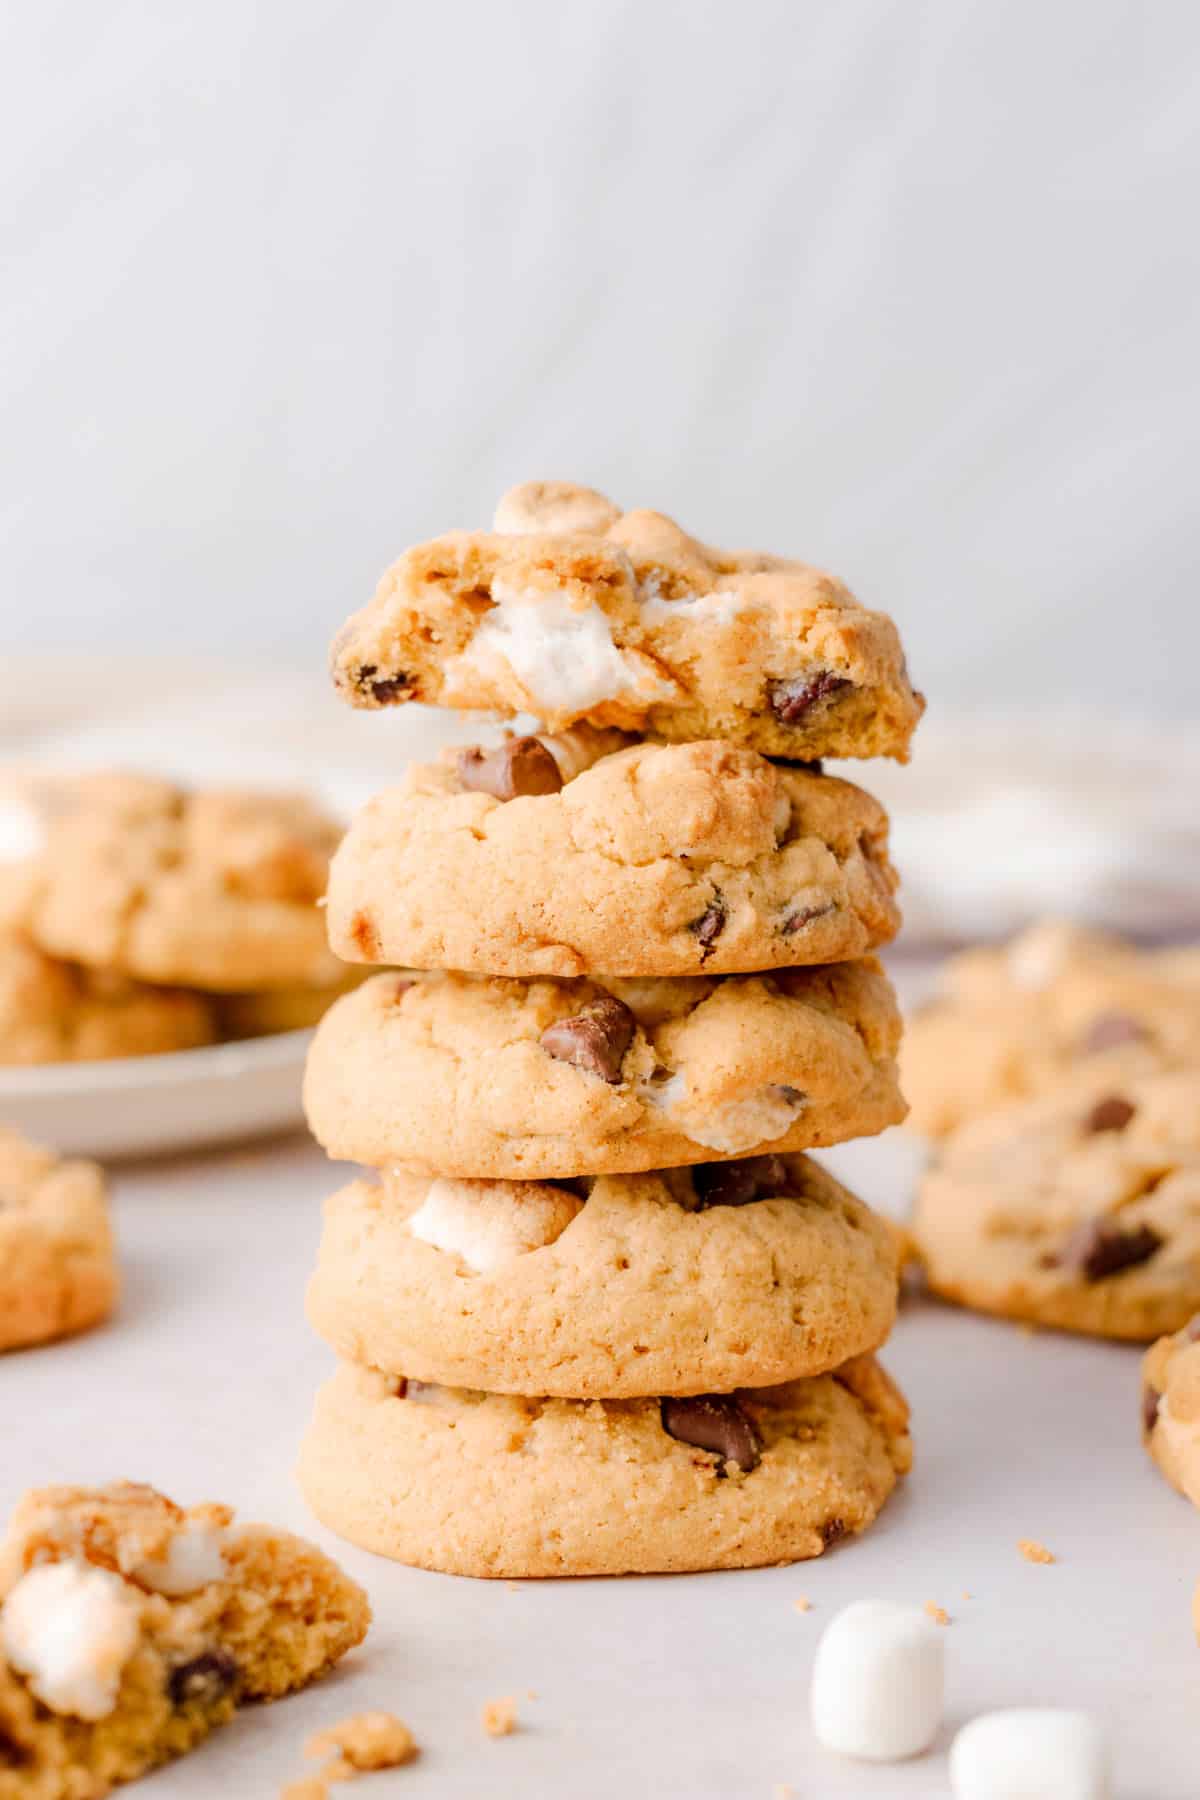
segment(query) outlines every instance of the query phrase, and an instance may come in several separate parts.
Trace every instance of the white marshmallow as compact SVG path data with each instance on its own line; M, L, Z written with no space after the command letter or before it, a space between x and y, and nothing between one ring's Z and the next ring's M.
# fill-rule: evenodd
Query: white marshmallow
M1067 1710L1030 1708L998 1711L975 1718L958 1733L951 1748L949 1767L952 1790L957 1800L1111 1800L1110 1753L1102 1730L1087 1713Z
M140 1638L140 1601L135 1591L110 1571L72 1562L38 1564L22 1576L9 1593L0 1612L0 1643L11 1665L27 1676L33 1693L52 1711L94 1721L108 1716L115 1707L122 1673Z
M0 863L22 863L38 857L45 846L46 835L40 814L34 806L23 800L6 798L0 794Z
M941 1724L944 1688L944 1634L922 1610L870 1599L850 1605L837 1614L824 1631L816 1653L811 1690L812 1721L817 1738L827 1749L873 1761L892 1761L916 1755L930 1746Z
M194 1593L214 1582L224 1580L227 1572L223 1546L223 1532L210 1526L189 1525L170 1539L165 1557L155 1560L145 1559L132 1569L133 1577L142 1585L167 1597L176 1598Z
M745 603L739 592L728 590L714 590L707 593L670 600L662 599L657 590L657 582L643 584L640 597L642 602L642 618L646 623L657 624L682 619L713 625L729 624L744 608Z
M422 1205L407 1219L411 1234L439 1249L458 1256L472 1270L484 1273L524 1254L553 1243L579 1212L583 1202L570 1192L540 1184L439 1179L431 1182Z
M554 711L579 711L622 694L638 685L634 671L614 644L608 619L598 606L573 607L568 595L519 590L497 580L492 589L493 608L477 628L468 648L446 664L447 699L451 700L458 675L488 668L499 657L519 679L533 707Z
M807 1102L794 1090L773 1083L720 1107L701 1108L690 1095L686 1077L678 1072L656 1088L646 1086L642 1096L652 1105L667 1114L673 1124L698 1143L724 1154L735 1154L776 1140L789 1130Z

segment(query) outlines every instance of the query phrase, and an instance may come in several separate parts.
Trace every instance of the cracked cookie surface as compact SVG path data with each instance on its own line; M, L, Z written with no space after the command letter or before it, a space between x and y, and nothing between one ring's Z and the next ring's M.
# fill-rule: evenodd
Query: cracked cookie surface
M909 1020L901 1053L902 1086L911 1105L910 1126L939 1138L961 1123L1010 1100L1045 1092L1062 1080L1104 1072L1112 1079L1200 1061L1200 947L1144 951L1114 936L1055 921L1043 921L1004 946L972 949L950 959L942 971L938 994Z
M804 1149L877 1132L905 1116L894 1064L901 1024L891 985L873 958L859 962L746 977L564 982L443 975L379 975L336 1004L317 1029L305 1076L305 1108L316 1139L333 1156L379 1167L397 1160L430 1173L521 1178L641 1170L744 1154L755 1148Z
M378 796L357 815L331 866L327 915L332 947L345 960L518 976L719 974L849 960L891 940L899 926L895 876L887 857L887 816L870 796L848 783L716 742L610 748L613 738L574 733L541 739L567 773L560 789L504 798L464 784L457 758L411 767L403 785Z
M204 996L178 989L151 986L108 971L90 969L45 954L20 931L0 932L0 1066L19 1066L140 1056L193 1048L213 1042L217 1034L212 1007Z
M1069 1084L1042 1099L1017 1104L972 1121L950 1137L919 1191L911 1229L932 1290L972 1308L1073 1331L1136 1341L1179 1330L1200 1307L1200 1076L1192 1070L1122 1080L1095 1077Z
M340 831L336 823L304 796L212 790L191 792L149 777L99 773L53 784L44 810L45 838L25 922L30 937L54 956L146 980L216 991L336 984L343 968L327 947L319 903Z
M321 1522L360 1546L417 1566L470 1575L515 1578L749 1567L816 1557L838 1540L868 1527L911 1462L907 1405L873 1357L861 1357L828 1375L728 1396L610 1401L532 1399L409 1383L345 1363L321 1390L301 1455L299 1481Z
M0 1800L93 1800L191 1748L246 1702L275 1699L318 1677L364 1637L370 1617L366 1597L330 1559L303 1540L262 1525L237 1526L228 1507L209 1505L185 1511L142 1484L118 1483L95 1489L60 1487L32 1492L18 1505L0 1554Z
M0 1351L36 1344L83 1330L107 1318L117 1299L118 1279L112 1230L103 1172L87 1161L60 1161L50 1152L27 1142L15 1132L0 1127Z
M623 514L602 496L566 483L530 483L504 496L492 532L454 532L408 550L385 574L371 603L349 620L332 646L332 670L340 692L356 706L373 707L411 701L533 715L555 729L582 720L678 741L719 737L782 757L889 755L904 760L924 702L911 688L896 627L886 615L866 609L834 578L801 563L759 553L724 552L702 544L661 514L643 510Z
M307 1299L310 1322L344 1358L423 1380L509 1393L608 1398L717 1391L768 1385L826 1371L882 1343L895 1319L897 1240L887 1226L816 1164L801 1156L771 1156L639 1176L610 1176L571 1185L429 1179L398 1170L378 1186L356 1181L326 1202L324 1238Z
M1195 1506L1200 1507L1200 1313L1179 1331L1154 1343L1142 1363L1142 1426L1145 1445L1167 1479Z

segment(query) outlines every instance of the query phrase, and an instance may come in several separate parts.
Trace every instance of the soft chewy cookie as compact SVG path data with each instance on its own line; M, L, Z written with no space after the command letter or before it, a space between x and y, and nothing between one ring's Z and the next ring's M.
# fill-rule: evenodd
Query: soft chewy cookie
M944 1144L940 1160L920 1188L913 1222L914 1237L932 1289L976 1309L1076 1331L1141 1341L1180 1329L1200 1307L1200 1074L1190 1071L1140 1077L1113 1088L1100 1080L1072 1084L1045 1098L1012 1106L965 1125Z
M404 785L381 794L359 813L331 867L328 906L330 943L347 960L520 976L716 974L850 960L892 939L899 925L895 875L887 858L887 816L872 798L848 783L809 770L773 764L757 753L715 742L625 747L617 735L580 731L559 737L517 739L491 752L468 749L433 765L410 767Z
M348 622L333 645L332 668L339 689L353 704L371 708L408 700L533 715L555 729L583 719L675 740L722 738L783 757L891 755L903 760L924 703L910 685L898 636L890 618L861 607L843 585L814 568L762 554L723 552L702 544L661 514L640 510L622 515L601 495L563 483L533 483L512 491L500 502L493 533L455 532L408 550L383 578L372 602Z
M318 902L324 892L328 863L340 834L336 824L303 796L214 791L188 792L163 781L131 775L97 775L62 783L53 788L28 930L43 949L66 959L152 981L213 990L253 990L281 986L334 984L342 968L327 947Z
M578 1185L432 1179L397 1170L378 1187L357 1181L326 1202L323 1244L307 1298L311 1322L341 1355L361 1363L431 1381L508 1393L615 1398L765 1386L828 1370L883 1342L894 1319L897 1275L895 1234L817 1165L802 1156L765 1157L637 1176L605 1176Z
M82 1161L59 1162L52 1154L28 1143L15 1133L0 1127L0 1350L12 1349L80 1331L106 1318L116 1301L118 1286L113 1240L103 1176L97 1165Z
M192 1747L246 1702L278 1698L318 1677L363 1638L370 1618L366 1597L327 1557L299 1538L258 1525L236 1526L229 1508L211 1505L184 1511L144 1485L121 1483L99 1489L53 1488L29 1494L17 1509L0 1558L0 1800L94 1800Z
M1200 948L1144 952L1118 938L1053 920L1032 927L1005 947L972 949L950 960L943 972L940 994L910 1021L902 1052L902 1085L912 1107L910 1124L937 1138L971 1117L1013 1099L1046 1091L1064 1078L1097 1073L1108 1079L1200 1060Z
M378 1166L396 1160L435 1174L518 1177L633 1171L739 1155L766 1144L784 1150L813 1147L879 1131L905 1116L894 1065L901 1024L890 984L873 958L863 962L753 976L679 980L524 981L450 975L377 977L335 1005L318 1029L306 1072L305 1101L311 1128L329 1154Z
M840 1538L866 1529L911 1461L907 1405L873 1358L864 1357L831 1374L731 1396L594 1401L510 1397L408 1382L344 1363L318 1395L315 1414L302 1450L299 1476L307 1499L322 1522L358 1545L405 1562L454 1573L517 1578L748 1567L814 1557Z
M0 1065L25 1065L139 1056L197 1047L214 1041L216 1028L211 1005L205 997L177 989L153 987L107 971L93 970L46 955L19 931L0 931Z
M1168 1480L1196 1506L1200 1508L1200 1314L1196 1314L1181 1331L1155 1342L1143 1360L1142 1415L1143 1435L1146 1446Z

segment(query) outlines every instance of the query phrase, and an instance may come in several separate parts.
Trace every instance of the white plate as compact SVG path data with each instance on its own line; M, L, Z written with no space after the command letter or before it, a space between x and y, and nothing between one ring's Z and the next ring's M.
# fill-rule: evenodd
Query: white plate
M62 1153L116 1158L207 1147L294 1129L302 1124L301 1087L304 1059L313 1032L304 1030L233 1043L143 1057L0 1070L0 1120Z

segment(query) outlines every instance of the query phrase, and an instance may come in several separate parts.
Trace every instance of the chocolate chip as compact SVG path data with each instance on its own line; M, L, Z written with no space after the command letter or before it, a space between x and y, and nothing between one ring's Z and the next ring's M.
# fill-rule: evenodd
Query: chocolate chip
M181 1707L189 1705L211 1706L233 1688L240 1674L236 1659L226 1650L218 1649L203 1653L176 1666L168 1676L167 1689L172 1706Z
M728 915L724 899L719 890L715 890L711 901L703 914L688 923L687 930L696 937L701 947L701 962L706 961L716 941L724 930Z
M781 723L790 725L799 721L821 700L851 685L848 681L827 671L822 671L813 676L799 676L771 683L768 690L768 699L772 712Z
M1142 1389L1142 1420L1143 1430L1146 1435L1152 1432L1157 1422L1159 1405L1161 1396L1157 1390L1147 1382Z
M1089 1023L1078 1044L1082 1054L1098 1053L1123 1044L1146 1040L1149 1034L1145 1026L1139 1020L1128 1014L1115 1011L1098 1015Z
M412 685L410 677L404 673L388 677L378 677L377 665L360 665L354 676L354 682L359 691L369 693L373 699L382 704L399 698L405 694Z
M1084 1121L1084 1130L1092 1134L1123 1131L1135 1115L1136 1107L1122 1096L1112 1095L1102 1099L1095 1104Z
M823 1544L826 1549L837 1543L847 1535L849 1528L844 1520L838 1517L833 1517L824 1522L820 1532Z
M539 1042L544 1051L555 1059L564 1061L611 1084L620 1083L622 1061L633 1039L636 1023L633 1013L623 1002L606 995L588 1004L576 1014L556 1022L540 1034Z
M32 1761L32 1752L13 1737L4 1727L0 1725L0 1769L13 1769L25 1767Z
M664 1430L676 1440L719 1455L724 1462L733 1462L747 1474L759 1465L761 1450L759 1435L751 1418L734 1398L722 1394L681 1398L666 1398L661 1401L661 1419Z
M1080 1274L1089 1282L1095 1282L1149 1260L1161 1247L1164 1239L1147 1224L1124 1228L1111 1218L1096 1217L1081 1222L1049 1261L1051 1266L1058 1266Z
M457 772L461 785L467 790L484 792L504 802L520 797L551 795L561 790L563 782L559 767L552 753L533 735L511 740L489 753L476 746L460 751L457 758Z
M779 765L796 771L819 775L824 773L823 763L822 759L803 759L779 757L771 759Z
M764 1194L777 1195L788 1191L789 1181L787 1169L781 1157L773 1154L720 1163L700 1164L692 1169L693 1184L701 1209L717 1206L742 1206L753 1202Z
M831 901L824 905L797 909L785 915L779 926L780 934L786 937L794 934L810 923L837 910L837 902Z

